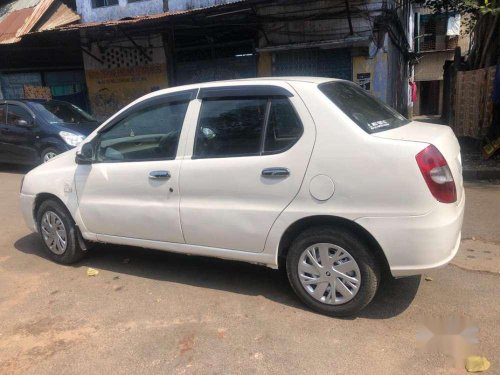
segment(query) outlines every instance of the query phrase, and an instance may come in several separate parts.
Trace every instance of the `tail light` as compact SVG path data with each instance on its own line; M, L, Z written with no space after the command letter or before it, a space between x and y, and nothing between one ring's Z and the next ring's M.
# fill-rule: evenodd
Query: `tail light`
M444 157L435 146L430 145L416 155L416 161L431 193L439 201L445 203L451 203L456 202L457 198L456 186L450 169Z

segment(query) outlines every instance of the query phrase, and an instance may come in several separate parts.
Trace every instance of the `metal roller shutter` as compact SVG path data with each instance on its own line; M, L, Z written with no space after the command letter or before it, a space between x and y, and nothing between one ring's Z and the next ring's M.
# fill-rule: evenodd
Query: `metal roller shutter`
M350 49L346 48L338 49L328 49L310 48L308 49L299 49L275 52L273 56L273 74L276 76L313 76L339 78L348 80L352 80L352 62Z

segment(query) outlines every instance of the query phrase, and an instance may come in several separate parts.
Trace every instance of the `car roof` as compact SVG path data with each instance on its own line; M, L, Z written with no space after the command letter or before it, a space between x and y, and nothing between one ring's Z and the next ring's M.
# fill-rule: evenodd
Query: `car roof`
M204 82L195 84L190 84L188 88L197 87L201 88L208 87L212 87L223 86L229 84L237 83L254 84L262 84L263 82L270 83L270 82L277 83L301 82L305 82L315 84L319 84L331 81L337 80L339 79L324 77L300 76L285 76L283 77L267 77L249 78L239 79L225 80ZM178 86L179 88L183 86Z
M229 85L245 84L250 85L256 85L268 83L269 84L286 84L292 82L301 82L310 83L316 85L327 82L336 81L342 81L336 78L320 77L298 76L291 76L289 77L264 77L254 78L238 79L214 81L191 84L179 86L175 86L155 91L148 94L138 99L134 102L146 100L161 95L179 92L187 90L198 89L212 87L219 87Z

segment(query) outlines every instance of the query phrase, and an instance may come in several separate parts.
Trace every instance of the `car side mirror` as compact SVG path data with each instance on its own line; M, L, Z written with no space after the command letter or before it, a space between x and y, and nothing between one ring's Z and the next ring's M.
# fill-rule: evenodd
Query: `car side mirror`
M83 144L80 150L76 154L75 158L75 162L78 164L92 164L93 158L93 145L90 143L86 143L84 144Z
M26 127L24 128L30 127L33 125L28 121L24 119L19 119L15 121L15 125L21 127Z

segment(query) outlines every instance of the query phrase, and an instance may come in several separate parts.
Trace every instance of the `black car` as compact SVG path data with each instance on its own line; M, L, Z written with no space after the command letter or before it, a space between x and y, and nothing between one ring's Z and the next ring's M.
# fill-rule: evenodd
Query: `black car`
M56 155L71 149L77 145L100 124L90 115L71 103L55 100L0 100L0 162L24 164L38 164L47 161Z

